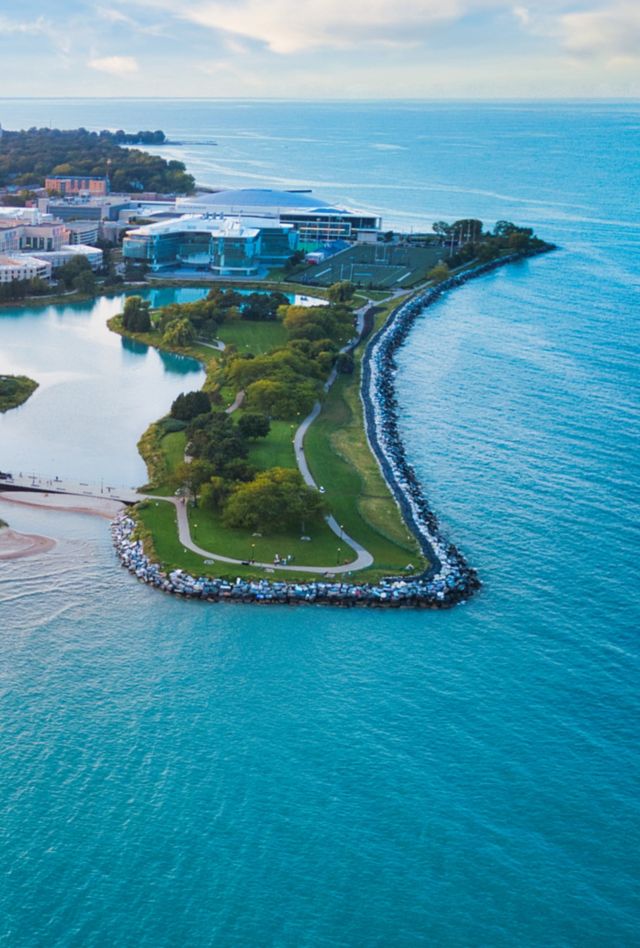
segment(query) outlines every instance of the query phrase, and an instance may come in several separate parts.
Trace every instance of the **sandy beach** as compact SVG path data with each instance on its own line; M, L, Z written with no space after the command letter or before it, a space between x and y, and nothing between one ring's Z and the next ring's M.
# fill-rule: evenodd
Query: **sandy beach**
M9 504L17 504L34 508L42 508L77 513L95 515L111 520L122 510L123 505L117 501L99 498L86 498L78 496L57 494L42 494L25 491L1 491L0 500ZM10 526L0 528L0 561L22 558L47 552L56 546L56 540L52 538L33 534L26 534L15 531ZM5 513L5 519L9 518Z
M0 561L31 556L46 552L53 548L56 544L55 540L51 538L37 535L19 533L8 527L2 527L0 531Z

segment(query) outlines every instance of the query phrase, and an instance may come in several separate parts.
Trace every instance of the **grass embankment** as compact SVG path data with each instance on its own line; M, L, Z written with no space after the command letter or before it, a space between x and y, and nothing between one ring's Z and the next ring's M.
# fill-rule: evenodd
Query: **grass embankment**
M418 571L427 565L415 539L407 527L370 450L364 429L363 410L360 398L360 373L365 341L354 352L356 369L353 375L338 377L326 399L321 413L305 437L305 451L311 472L316 482L325 487L327 500L338 522L374 555L375 565L364 573L378 576L404 571L410 562ZM382 325L396 304L391 302L375 313L374 332Z
M24 376L0 375L0 412L4 413L23 404L33 393L38 387L38 383L28 377Z
M327 507L345 531L374 555L374 567L352 574L351 579L373 582L385 575L404 572L409 562L419 571L425 564L414 538L410 534L372 456L365 436L359 392L359 377L363 345L356 351L356 373L339 376L324 403L322 412L306 434L305 451L316 482L324 487ZM201 548L237 559L271 563L276 553L281 557L293 555L292 564L332 567L354 559L353 551L333 533L321 518L288 533L253 536L250 531L225 528L218 513L191 507L189 517L192 538ZM184 548L178 538L174 507L161 501L150 501L140 507L139 518L147 552L167 568L180 567L199 575L266 576L308 579L314 574L298 574L275 569L274 574L255 567L209 562ZM139 442L139 450L148 466L150 484L146 492L160 496L172 496L175 488L173 473L184 457L186 438L183 431L165 433L162 421L152 424ZM261 470L277 466L297 468L292 441L300 420L273 421L268 437L252 441L248 460ZM219 336L227 343L259 354L281 345L287 336L280 322L229 322L222 325ZM159 333L125 334L117 316L108 323L112 329L148 345L159 346ZM216 378L219 354L205 347L209 370L208 381ZM385 320L394 304L389 304L376 314L376 329ZM178 351L195 358L202 358L196 345ZM233 393L222 390L225 404ZM311 536L311 541L302 540L300 536Z

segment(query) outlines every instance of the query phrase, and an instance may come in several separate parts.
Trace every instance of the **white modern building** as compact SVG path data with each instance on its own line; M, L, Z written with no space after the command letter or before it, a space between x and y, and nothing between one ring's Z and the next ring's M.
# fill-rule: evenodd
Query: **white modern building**
M0 283L8 283L39 278L47 281L51 280L52 267L50 262L25 254L0 255Z
M231 217L219 214L191 214L142 226L128 232L123 242L123 255L126 260L143 263L153 270L184 268L212 271L219 275L249 276L258 273L261 267L282 264L297 248L298 235L292 225L284 225L272 218Z
M49 263L54 270L62 266L78 255L86 258L94 270L101 268L103 257L103 252L98 248L82 244L67 244L61 246L58 250L52 251L35 251L32 256Z

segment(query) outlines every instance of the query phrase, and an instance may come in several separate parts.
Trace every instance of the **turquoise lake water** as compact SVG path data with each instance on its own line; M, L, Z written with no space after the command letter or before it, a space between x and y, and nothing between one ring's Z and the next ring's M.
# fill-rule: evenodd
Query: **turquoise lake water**
M0 565L0 839L4 856L0 889L0 943L12 946L174 946L637 945L639 940L638 653L638 369L640 105L491 105L77 102L0 101L1 124L160 128L185 145L170 148L207 184L312 186L326 198L379 209L387 222L417 226L464 215L529 223L561 247L556 253L497 272L455 292L420 319L399 358L397 384L409 454L443 523L479 572L485 587L471 602L446 613L206 606L169 599L139 585L116 565L103 520L0 505L13 527L58 537L58 546L48 555ZM137 373L164 396L186 384L153 353L135 357L114 337L100 342L99 365L125 382ZM68 323L84 319L88 346L99 338L93 316L33 314L32 342L23 357L56 366L55 349ZM29 428L24 447L32 464L44 460L45 442L63 439L68 428L51 414L47 428ZM0 321L0 353L6 354L16 320ZM0 452L20 450L18 427ZM105 459L112 433L104 422Z

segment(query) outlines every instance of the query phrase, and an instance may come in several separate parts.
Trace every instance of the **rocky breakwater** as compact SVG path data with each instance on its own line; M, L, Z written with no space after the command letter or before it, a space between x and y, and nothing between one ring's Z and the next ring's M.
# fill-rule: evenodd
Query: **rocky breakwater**
M448 291L500 267L525 257L553 249L550 244L532 252L512 254L473 268L452 277L401 304L369 342L363 358L361 392L367 438L385 479L405 519L417 538L432 567L420 578L428 586L435 585L440 590L444 589L444 596L439 600L442 605L452 605L471 595L481 584L475 570L467 564L462 554L445 536L423 492L412 465L408 461L398 428L398 406L394 384L396 367L395 353L404 344L416 318Z
M466 590L454 576L425 578L391 578L376 584L351 584L327 580L300 582L238 578L234 581L208 577L195 577L180 569L165 571L145 554L142 541L135 537L136 520L124 512L112 524L112 535L115 548L122 565L141 581L162 591L184 597L208 601L271 604L294 604L301 603L345 606L367 606L443 608L465 598Z

